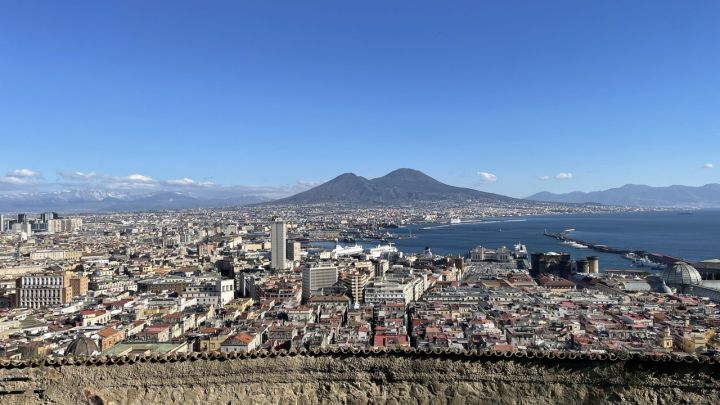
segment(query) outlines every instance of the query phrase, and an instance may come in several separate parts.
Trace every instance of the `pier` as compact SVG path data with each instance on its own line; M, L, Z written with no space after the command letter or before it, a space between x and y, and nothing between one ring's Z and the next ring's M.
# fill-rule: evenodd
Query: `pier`
M593 250L604 253L608 253L624 255L630 253L632 253L641 257L646 257L656 263L670 266L678 262L692 263L685 259L659 253L640 250L632 250L607 246L608 245L598 244L567 236L569 232L574 231L571 229L569 230L565 230L556 233L545 231L543 235L563 241L573 242L584 245Z

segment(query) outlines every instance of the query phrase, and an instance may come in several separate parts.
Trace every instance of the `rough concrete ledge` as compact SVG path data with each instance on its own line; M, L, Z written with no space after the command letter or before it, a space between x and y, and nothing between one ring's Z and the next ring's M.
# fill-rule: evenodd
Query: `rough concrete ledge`
M2 362L0 369L0 404L141 404L170 403L336 404L407 403L422 404L453 403L523 404L632 403L715 404L720 396L720 363L716 357L697 356L584 354L579 353L523 351L519 352L395 349L348 349L326 350L259 351L248 353L199 353L156 356L60 358L31 361Z
M247 359L302 356L360 357L393 355L414 358L444 358L476 360L507 359L532 359L611 362L624 361L632 361L666 363L683 363L713 366L720 366L720 356L686 355L678 355L667 353L646 354L634 353L611 354L603 353L536 351L504 351L482 350L434 349L401 348L332 348L270 351L261 350L244 353L237 352L231 353L210 352L182 353L165 355L125 356L62 357L26 360L0 360L0 368L53 367L68 365L90 365L95 366L131 364L138 362L177 362L203 360L214 360L223 361L233 359Z

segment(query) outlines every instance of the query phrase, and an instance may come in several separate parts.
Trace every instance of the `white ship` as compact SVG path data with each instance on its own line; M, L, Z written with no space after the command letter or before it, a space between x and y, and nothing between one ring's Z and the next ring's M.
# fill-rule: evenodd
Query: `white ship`
M331 252L333 257L337 259L337 258L343 256L347 256L362 253L363 249L362 245L344 246L337 244L335 248Z
M588 248L588 246L572 241L567 240L562 242L564 244L577 249L584 249Z
M527 258L528 255L526 246L519 242L514 246L514 252L516 257L519 258Z
M370 254L373 258L377 259L385 253L397 253L398 251L396 247L389 244L387 245L379 245L376 247L368 249Z
M623 259L624 258L628 260L633 261L633 262L638 258L636 254L632 252L630 252L623 255Z
M667 267L663 265L652 261L649 258L645 257L639 257L634 260L633 263L642 267L647 267L656 270L662 270L666 268Z
M458 224L462 222L460 218L451 218L449 222L451 224Z

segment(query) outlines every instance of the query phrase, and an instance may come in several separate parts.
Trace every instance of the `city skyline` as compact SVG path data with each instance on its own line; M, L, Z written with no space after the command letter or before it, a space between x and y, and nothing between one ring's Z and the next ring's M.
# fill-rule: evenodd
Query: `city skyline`
M668 0L605 2L514 0L495 2L410 0L353 2L134 0L120 1L4 2L0 11L0 403L181 403L326 404L427 403L713 403L720 390L720 274L720 100L720 2L701 0L688 4Z
M6 7L0 19L0 50L6 57L0 68L0 136L5 153L0 171L0 192L116 186L175 189L215 185L270 189L279 196L292 194L348 171L372 179L401 166L419 169L446 183L521 198L537 192L597 191L629 183L659 186L678 184L694 186L720 182L714 150L720 147L718 106L720 57L713 49L720 30L715 21L720 6L714 2L699 2L693 8L670 2L640 2L624 5L621 11L610 4L580 5L558 1L480 5L462 2L450 8L430 3L321 4L314 7L289 3L278 9L267 4L214 4L198 13L192 3L114 4L14 4ZM27 155L43 144L52 149L38 160ZM269 145L275 146L273 158L282 164L268 165Z

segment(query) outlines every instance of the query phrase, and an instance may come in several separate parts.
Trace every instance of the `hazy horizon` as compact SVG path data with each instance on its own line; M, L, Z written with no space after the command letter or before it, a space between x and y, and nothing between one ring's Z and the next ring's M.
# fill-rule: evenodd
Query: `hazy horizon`
M387 173L377 176L365 176L361 173L345 172L324 181L299 181L295 184L271 185L236 184L232 185L214 183L209 181L196 181L189 178L164 180L156 179L136 173L126 176L114 176L96 173L57 173L57 181L49 181L40 173L23 167L8 173L5 178L16 177L22 182L0 182L0 195L21 195L26 194L76 192L87 193L100 192L107 196L146 195L169 192L177 192L209 198L231 198L235 196L256 196L271 199L284 198L310 189L343 174L350 173L369 179L381 177ZM443 182L446 184L502 194L485 188L461 185ZM512 195L507 196L517 198L527 198L548 190L541 190L532 194ZM608 190L573 190L566 192L557 192L553 194L601 191ZM688 186L677 184L668 184L666 185L647 185L653 187ZM607 189L612 189L635 184L625 183ZM719 183L708 183L690 187L700 187L706 185ZM440 181L430 173L422 172Z

